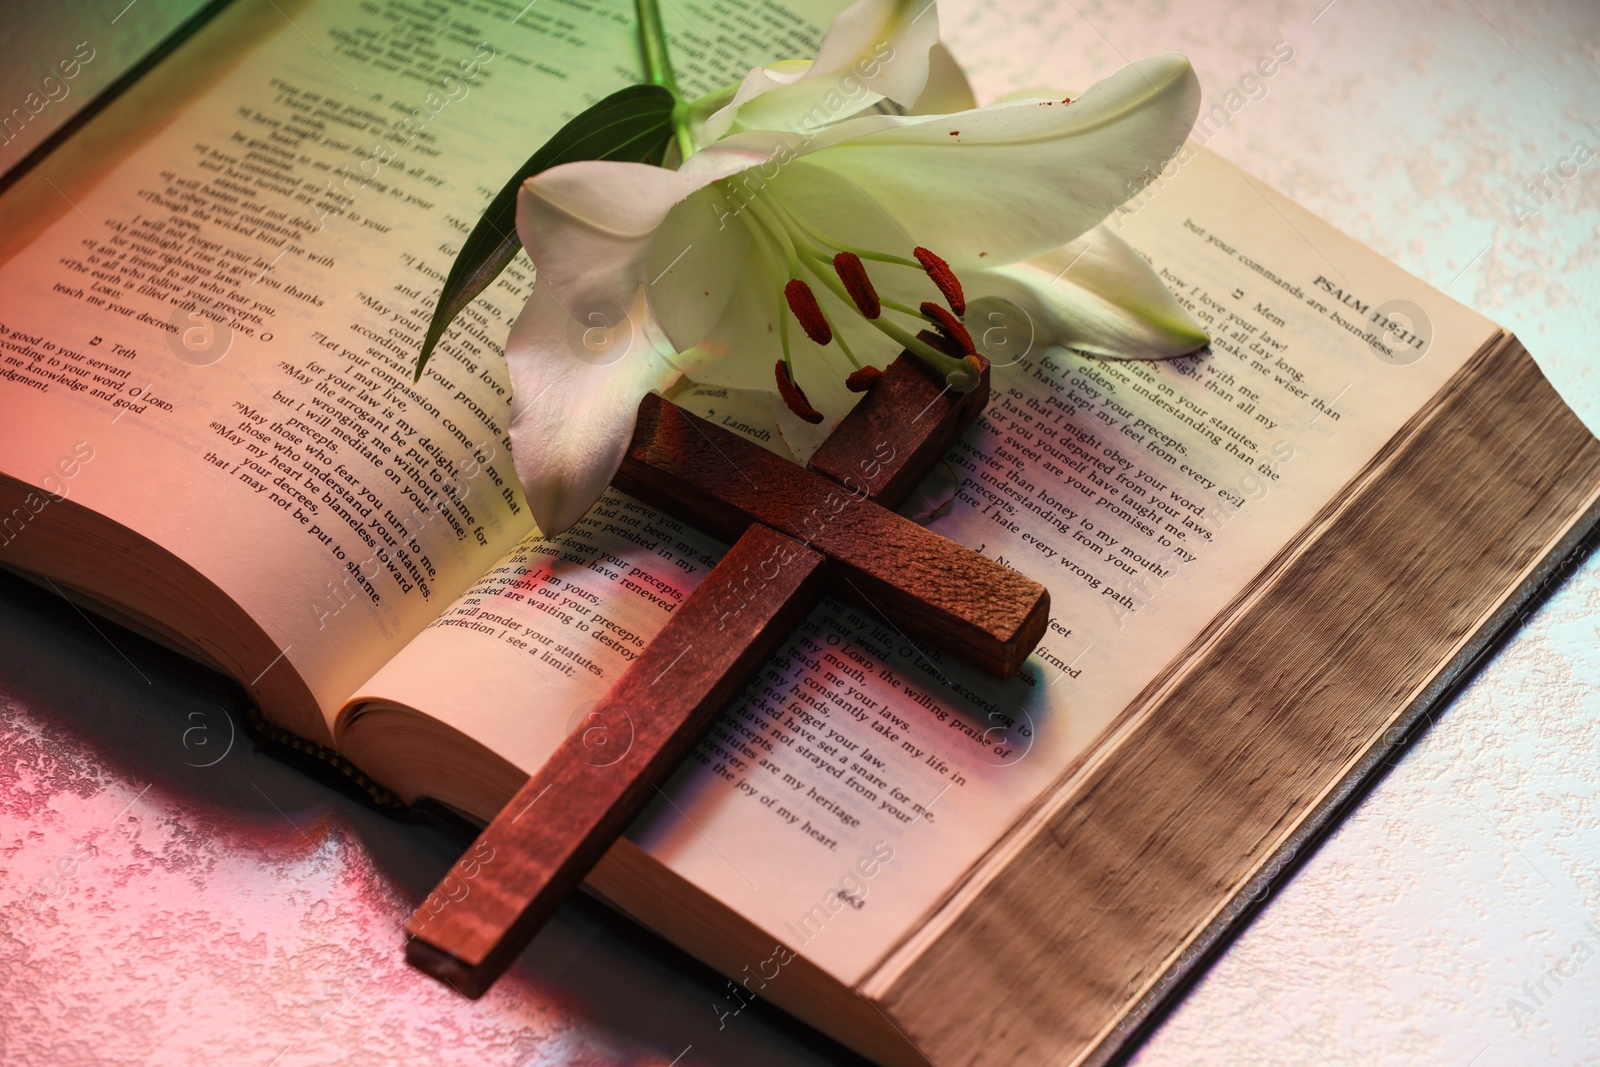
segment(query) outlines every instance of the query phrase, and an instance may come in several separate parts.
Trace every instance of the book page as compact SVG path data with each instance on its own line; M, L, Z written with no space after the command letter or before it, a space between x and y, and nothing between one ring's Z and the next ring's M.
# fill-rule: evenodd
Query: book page
M568 117L640 76L631 10L627 5L479 0L432 14L400 0L275 6L270 34L231 71L79 200L62 199L55 224L0 269L0 469L121 522L187 561L242 606L278 644L278 659L234 666L244 682L286 663L305 679L326 715L531 528L502 431L510 405L502 355L506 334L532 281L525 256L459 318L417 385L411 371L439 287L460 243L500 184ZM738 76L753 27L766 43L801 52L817 26L769 4L741 16L694 8L676 22L680 77L695 90ZM5 540L29 535L24 520L5 529Z
M995 365L990 408L929 479L928 497L953 484L948 510L931 527L1047 585L1053 601L1049 631L1024 670L1003 684L975 673L948 653L909 641L896 623L869 608L827 601L814 610L629 834L656 859L846 982L861 978L1048 787L1079 763L1117 717L1217 616L1498 329L1342 235L1213 155L1195 150L1109 222L1148 257L1214 336L1209 354L1167 362L1093 360L1026 342L1010 344L1015 361ZM419 678L447 663L475 665L449 673L456 727L530 772L583 715L714 559L703 537L618 495L560 542L526 541L389 668ZM756 418L719 411L726 401L702 392L681 402L772 445ZM521 662L515 694L487 668L513 654ZM606 740L625 743L627 723L602 723ZM408 660L433 644L440 650L430 662ZM972 323L1015 330L1017 322Z
M396 721L391 709L413 709L460 732L530 775L580 723L598 747L628 744L630 723L600 724L588 717L606 688L634 660L728 547L618 492L609 491L579 524L554 539L531 532L359 689L337 722L336 737L342 751L409 799L426 794L487 820L506 799L504 784L456 765L464 756L417 729L407 710Z

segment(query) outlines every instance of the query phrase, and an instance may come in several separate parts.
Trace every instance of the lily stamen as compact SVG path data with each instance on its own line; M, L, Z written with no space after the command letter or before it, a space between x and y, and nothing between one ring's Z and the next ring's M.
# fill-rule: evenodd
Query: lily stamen
M949 306L956 316L964 316L967 309L963 290L959 280L945 260L926 248L919 246L914 249L914 254L928 276L944 295Z
M975 386L977 381L968 365L962 362L963 353L957 345L955 351L947 353L941 348L920 339L887 318L881 316L866 322L924 361L931 368L944 375L954 388L963 392ZM840 279L826 269L827 261L807 251L803 251L814 276L834 293L842 302L851 300Z
M823 415L812 406L802 390L792 377L788 367L782 359L775 363L774 373L779 393L785 404L796 416L811 424L820 424L823 420Z
M928 315L915 308L890 298L881 298L882 307L896 311L916 319L932 322L932 319Z
M878 318L882 310L882 303L859 257L853 252L840 252L833 257L833 266L841 281L862 315L869 320Z
M888 306L942 326L937 318L879 298L879 316L868 316L844 280L853 267L838 268L839 251L853 256L922 267L959 316L966 310L960 283L942 258L919 245L915 261L838 245L775 198L747 197L729 187L736 199L749 209L757 230L778 246L788 265L784 294L787 308L814 342L825 345L837 337L809 284L800 278L801 265L843 302L862 312L864 320L947 378L953 388L964 391L973 387L978 379L964 358L973 351L969 341L952 340L944 344L929 343L924 337L943 336L926 331L917 336L881 316L881 307ZM790 367L789 352L785 345L785 367ZM837 249L832 256L820 243ZM859 364L851 352L845 350L852 363ZM806 401L804 411L815 411ZM786 327L787 316L780 313ZM798 415L802 410L791 405Z
M862 393L867 392L875 386L884 373L876 367L868 366L852 372L846 379L845 385L848 391Z
M797 321L810 339L819 345L828 345L833 339L833 331L817 300L815 294L804 280L792 277L785 286L784 292L786 300Z
M811 221L779 204L778 211L812 244L816 251L825 255L832 253L846 252L865 260L870 260L910 267L920 267L920 262L908 258L861 247L838 239L821 230Z
M792 278L798 274L799 257L805 249L798 249L788 228L781 218L776 218L771 206L762 203L759 198L753 196L747 200L740 200L750 210L753 218L780 246L788 263L788 274Z
M976 351L972 337L962 322L946 308L932 302L926 301L920 305L920 311L937 325L940 331L949 336L958 343L964 355L974 355Z
M845 355L852 366L858 370L862 368L862 364L856 357L846 341L843 333L835 326L825 309L822 313L832 332L833 338Z
M943 258L925 247L919 246L913 250L915 259L863 248L839 240L822 231L809 221L780 203L775 203L776 212L784 222L792 225L802 258L808 254L802 245L809 244L813 255L825 257L832 251L836 271L841 256L848 256L855 266L844 268L858 270L862 279L866 279L865 270L860 261L864 259L921 269L933 282L957 316L965 316L966 306L963 287L954 271ZM880 303L913 313L908 308L885 301ZM866 283L877 303L877 293L868 279ZM851 280L841 271L840 276L849 287ZM863 310L863 315L869 319L878 317Z

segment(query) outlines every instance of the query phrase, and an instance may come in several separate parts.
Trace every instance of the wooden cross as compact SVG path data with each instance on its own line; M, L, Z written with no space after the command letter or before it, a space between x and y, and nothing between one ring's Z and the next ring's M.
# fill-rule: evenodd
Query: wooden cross
M407 960L473 998L485 991L642 809L656 784L666 778L824 591L887 617L905 634L930 641L1000 678L1015 673L1042 636L1048 621L1048 591L1013 571L894 513L894 509L982 411L990 393L987 369L977 389L961 395L944 388L915 357L901 355L802 468L653 394L641 403L634 438L613 485L734 545L590 713L600 723L632 721L632 746L599 758L586 729L576 729L501 811L408 922Z

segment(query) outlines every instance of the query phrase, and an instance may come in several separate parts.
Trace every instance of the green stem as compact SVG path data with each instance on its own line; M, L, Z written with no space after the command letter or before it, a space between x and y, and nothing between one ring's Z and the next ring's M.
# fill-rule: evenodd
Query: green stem
M930 322L934 321L930 316L926 315L919 309L911 307L898 301L880 296L879 300L883 307L892 309L922 321Z
M688 106L682 98L671 64L668 45L657 0L635 0L640 39L647 79L649 83L663 87L673 94L675 102L671 122L681 156L685 159L698 148L688 127Z
M676 96L679 92L671 65L668 49L657 0L635 0L641 44L648 82L667 89Z
M781 221L775 218L766 205L760 203L755 196L745 199L740 195L741 201L751 213L753 218L760 224L780 247L787 259L789 278L799 277L799 256L805 250L798 250Z
M862 364L854 355L844 338L843 334L834 323L832 318L818 300L818 308L829 327L833 342L839 346L853 367L857 370L862 370Z

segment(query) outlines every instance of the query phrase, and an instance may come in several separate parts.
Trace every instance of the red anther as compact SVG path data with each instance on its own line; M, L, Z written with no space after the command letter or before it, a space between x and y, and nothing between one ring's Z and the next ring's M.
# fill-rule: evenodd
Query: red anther
M811 424L817 424L823 421L823 415L812 407L802 390L789 374L787 364L782 360L777 360L775 367L775 376L780 395L788 408L798 417Z
M960 348L960 356L975 354L975 346L969 332L961 322L945 308L932 302L924 302L919 306L922 313L935 321L941 332L950 337Z
M881 302L859 257L855 253L841 252L834 256L833 265L845 288L863 316L868 319L877 319L881 313Z
M959 344L955 339L943 333L925 329L918 332L916 337L937 351L941 352L955 359L963 359L966 354L960 349Z
M944 296L951 310L958 316L964 316L966 309L965 297L960 282L945 260L928 249L919 246L914 249L914 255L927 274Z
M861 393L867 392L875 386L882 376L883 372L876 367L868 366L852 372L847 378L845 384L849 391Z
M815 295L808 285L802 279L791 279L785 286L785 296L789 306L807 336L819 345L827 345L832 339L831 329L821 310Z

